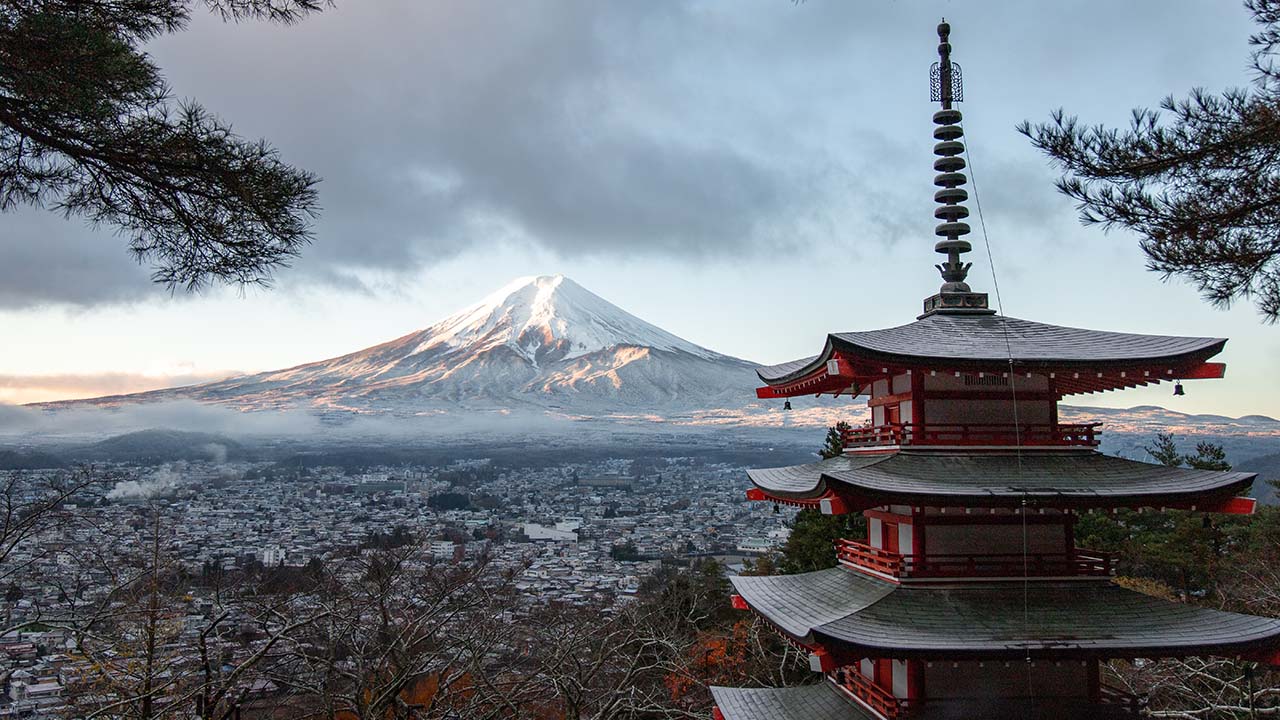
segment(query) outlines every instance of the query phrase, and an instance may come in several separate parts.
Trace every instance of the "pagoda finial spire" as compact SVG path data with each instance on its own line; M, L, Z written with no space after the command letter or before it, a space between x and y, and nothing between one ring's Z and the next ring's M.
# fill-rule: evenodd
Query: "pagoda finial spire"
M966 184L963 133L961 125L962 115L952 104L963 101L961 67L951 61L950 26L944 19L937 27L939 61L931 67L931 100L941 103L941 109L932 116L936 127L933 134L936 140L934 169L939 173L933 183L940 188L935 194L935 201L940 205L933 214L941 221L935 228L935 235L941 238L935 245L935 250L946 255L948 260L936 266L945 280L938 294L925 301L925 314L950 311L991 313L984 293L973 293L965 281L971 264L961 261L961 254L972 251L972 245L961 237L970 233L970 226L962 220L970 214L962 203L969 198L962 186Z

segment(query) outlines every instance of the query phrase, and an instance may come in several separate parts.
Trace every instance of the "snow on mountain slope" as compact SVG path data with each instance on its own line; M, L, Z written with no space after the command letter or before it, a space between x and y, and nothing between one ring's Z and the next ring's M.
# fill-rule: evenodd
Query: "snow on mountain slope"
M696 408L740 406L754 400L754 365L693 344L620 309L567 278L559 275L520 278L474 305L427 328L392 341L329 360L202 385L95 400L96 405L187 398L233 406L244 410L299 408L375 413L431 412L456 408L550 408L589 414L663 412Z
M541 358L570 359L620 345L638 346L673 352L683 352L708 359L724 357L673 335L620 309L562 275L519 278L474 305L422 332L427 338L413 353L426 352L440 347L459 348L482 351L504 344L536 364Z

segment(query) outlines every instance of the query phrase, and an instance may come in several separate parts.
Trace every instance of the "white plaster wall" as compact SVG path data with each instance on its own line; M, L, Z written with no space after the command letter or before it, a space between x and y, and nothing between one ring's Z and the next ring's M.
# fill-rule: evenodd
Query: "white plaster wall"
M905 373L892 377L892 393L895 394L909 392L911 389L911 376Z
M877 518L870 518L868 524L869 543L872 547L879 548L883 548L882 537L882 522Z

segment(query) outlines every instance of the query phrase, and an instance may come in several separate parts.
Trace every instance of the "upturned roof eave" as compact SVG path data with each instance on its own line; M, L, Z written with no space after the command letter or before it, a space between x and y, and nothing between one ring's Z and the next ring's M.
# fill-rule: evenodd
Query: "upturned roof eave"
M1085 586L1063 593L1057 580L987 582L979 585L939 582L926 584L883 585L847 568L838 567L803 575L754 578L733 585L752 610L789 637L826 650L844 664L865 657L980 659L1170 657L1201 655L1252 656L1280 649L1280 620L1196 607L1152 597L1096 579L1089 582L1093 590L1084 595ZM823 591L815 603L815 588ZM1024 602L1028 610L1015 611Z
M845 497L849 510L892 504L931 507L965 505L980 507L1017 505L1026 500L1068 507L1175 507L1202 502L1225 500L1245 491L1256 481L1257 473L1234 471L1199 471L1107 457L1092 453L1081 458L1090 461L1131 464L1134 468L1166 475L1172 480L1179 476L1199 482L1183 489L1149 481L1150 487L1136 490L1130 477L1117 476L1112 487L1094 485L1077 488L1056 487L1049 483L1034 484L1036 456L1018 459L1029 466L1029 483L1021 486L974 488L936 482L914 489L874 483L876 467L883 463L887 466L903 455L891 453L854 465L844 456L819 463L747 471L754 486L770 497L785 501L816 501L833 496ZM780 474L793 478L804 478L802 485L793 481L790 487L764 481L767 477ZM963 456L987 461L989 454L937 453L937 457L948 460Z
M1029 656L1034 660L1097 660L1141 658L1148 659L1198 657L1255 657L1269 654L1280 648L1280 631L1265 636L1232 642L1201 643L1182 641L1172 636L1162 642L1097 644L1049 641L1042 643L1020 643L962 646L948 645L911 647L889 643L851 643L823 635L820 631L814 631L814 641L842 660L865 657L892 657L898 659L973 661L997 661L1024 660Z
M1009 353L998 353L982 356L960 356L891 352L867 346L851 339L860 333L828 333L822 351L813 357L757 368L757 377L771 387L790 384L818 372L839 352L846 358L895 367L964 369L1007 368L1011 360ZM1134 338L1148 338L1153 342L1161 340L1178 340L1190 343L1198 343L1196 347L1176 352L1125 354L1118 353L1112 357L1084 358L1063 354L1057 357L1031 356L1013 353L1012 361L1016 367L1031 370L1077 370L1087 368L1107 369L1151 365L1193 365L1215 356L1224 349L1227 338L1146 336L1098 332L1099 337L1110 339L1114 334ZM1046 328L1056 328L1043 324L1034 324ZM785 368L784 373L770 371Z
M713 699L725 720L872 720L875 716L856 705L827 681L810 685L775 688L736 688L716 686L710 687Z

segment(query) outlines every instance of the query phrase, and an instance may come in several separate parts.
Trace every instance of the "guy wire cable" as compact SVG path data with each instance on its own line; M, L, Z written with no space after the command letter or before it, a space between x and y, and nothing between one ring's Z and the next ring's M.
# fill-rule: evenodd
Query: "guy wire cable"
M1023 474L1023 464L1021 448L1021 431L1016 383L1017 379L1007 320L1004 310L997 273L979 193L977 180L969 142L964 144L964 152L973 191L973 196L989 264L1006 352L1014 424L1015 454L1019 479ZM1023 570L1023 617L1024 635L1030 636L1029 605L1029 534L1027 518L1029 500L1024 486L1020 510ZM1026 648L1027 679L1029 696L1035 697L1030 667L1031 661L1029 641Z

